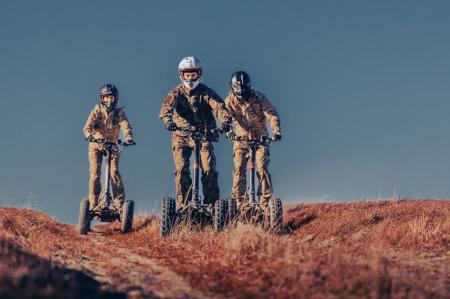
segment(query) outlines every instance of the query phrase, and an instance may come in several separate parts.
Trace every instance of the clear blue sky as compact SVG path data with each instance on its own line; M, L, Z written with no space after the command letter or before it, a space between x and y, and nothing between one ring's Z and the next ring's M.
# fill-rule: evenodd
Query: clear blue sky
M0 101L1 105L0 132L3 138L0 159L0 204L23 206L29 204L67 222L76 222L80 199L87 194L88 182L87 145L82 136L81 129L91 109L98 101L98 89L103 83L112 82L120 88L120 100L133 125L138 146L123 153L121 168L129 199L135 199L139 211L158 210L160 197L173 194L173 164L170 149L170 135L163 127L158 117L160 106L169 89L178 84L177 65L182 57L194 54L204 63L204 82L223 96L227 94L230 73L242 68L251 74L255 88L265 93L278 109L282 119L283 141L272 147L272 172L276 194L287 201L323 198L346 200L397 194L413 196L449 198L450 188L450 1L158 1L0 1ZM232 151L230 143L223 138L216 148L222 195L227 197L231 188Z

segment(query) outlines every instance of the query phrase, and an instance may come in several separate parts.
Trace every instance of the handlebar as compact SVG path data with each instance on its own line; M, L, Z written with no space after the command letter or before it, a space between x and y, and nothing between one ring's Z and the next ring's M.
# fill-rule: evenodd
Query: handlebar
M233 131L229 131L231 132L226 136L232 141L244 141L250 143L259 145L268 144L276 142L279 142L273 137L265 136L261 136L261 138L259 139L252 139L245 136L237 136Z
M120 145L125 147L130 146L136 145L136 143L135 141L129 142L123 141L120 139L119 138L117 142L107 141L104 139L98 139L91 137L86 139L90 142L91 142L104 145L107 146L111 146Z
M226 133L226 132L218 128L206 129L208 128L195 127L191 126L185 127L178 127L178 126L172 131L180 131L192 134L201 134L205 135L211 133L211 134L220 133Z

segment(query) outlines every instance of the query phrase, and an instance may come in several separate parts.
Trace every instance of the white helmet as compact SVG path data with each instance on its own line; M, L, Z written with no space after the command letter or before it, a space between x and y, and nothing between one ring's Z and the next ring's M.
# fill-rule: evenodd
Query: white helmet
M202 74L202 66L199 60L193 56L189 56L182 59L178 66L179 76L185 87L190 88L188 89L193 89L199 85ZM184 72L197 72L198 76L195 80L186 80L182 77Z

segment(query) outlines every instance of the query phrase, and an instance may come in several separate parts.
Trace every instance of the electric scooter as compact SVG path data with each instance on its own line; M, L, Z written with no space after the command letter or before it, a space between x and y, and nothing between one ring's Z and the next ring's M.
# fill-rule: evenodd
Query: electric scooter
M265 215L265 211L259 206L259 198L256 194L256 170L255 165L256 161L256 152L260 146L268 145L277 141L272 137L263 136L260 140L253 139L249 139L243 136L237 136L234 132L228 133L228 138L233 141L245 141L247 144L249 149L248 156L249 159L247 164L248 176L250 176L250 183L246 190L244 206L238 212L236 200L233 198L228 199L228 221L239 220L251 223L261 223L272 232L277 233L280 231L282 225L283 217L282 203L281 199L272 197L269 201L269 215Z
M218 199L213 206L204 204L199 192L200 178L200 154L201 142L208 140L208 136L219 133L224 133L219 129L214 129L198 128L191 126L183 128L178 127L174 130L188 133L194 141L193 182L190 191L187 193L189 197L187 206L177 209L175 199L170 197L163 198L161 206L161 218L160 235L164 237L169 235L174 227L180 223L196 224L207 225L212 224L215 231L221 231L225 227L228 214L228 210L227 201L223 199Z
M112 156L115 154L119 154L123 149L125 147L131 146L137 144L134 142L130 143L124 142L119 139L117 143L92 138L88 140L101 145L102 156L105 156L105 177L103 189L99 199L99 204L91 210L88 199L84 198L80 203L79 226L79 233L83 235L87 234L90 229L91 221L95 218L102 222L112 222L117 220L121 222L121 231L124 233L130 232L132 228L134 208L134 201L128 200L120 207L113 205L113 199L111 191L111 176L110 172Z

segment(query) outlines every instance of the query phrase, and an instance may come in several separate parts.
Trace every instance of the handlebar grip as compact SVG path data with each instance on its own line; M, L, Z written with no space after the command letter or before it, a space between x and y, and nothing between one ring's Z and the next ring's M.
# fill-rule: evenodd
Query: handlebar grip
M90 136L86 138L87 141L100 144L105 143L105 139L97 139L92 136Z

